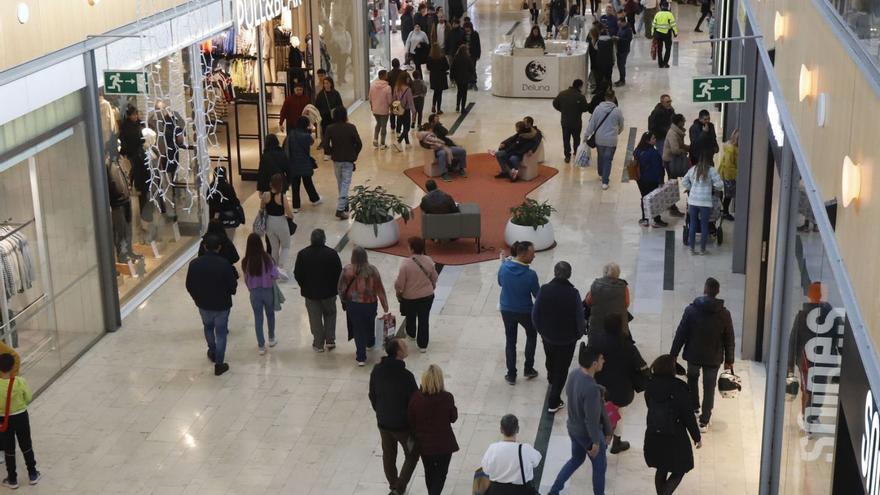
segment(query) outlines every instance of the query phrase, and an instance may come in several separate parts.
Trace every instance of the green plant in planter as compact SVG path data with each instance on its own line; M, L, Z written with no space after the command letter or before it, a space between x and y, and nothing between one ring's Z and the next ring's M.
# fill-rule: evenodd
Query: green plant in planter
M403 202L402 198L386 192L382 186L370 187L361 185L355 187L353 195L349 197L349 205L355 221L373 226L374 234L378 236L378 225L392 220L396 215L400 215L406 223L412 216L412 208Z
M536 230L540 226L548 224L551 213L557 211L546 201L540 203L533 199L526 199L521 205L511 208L512 219L512 223L521 226L529 226Z

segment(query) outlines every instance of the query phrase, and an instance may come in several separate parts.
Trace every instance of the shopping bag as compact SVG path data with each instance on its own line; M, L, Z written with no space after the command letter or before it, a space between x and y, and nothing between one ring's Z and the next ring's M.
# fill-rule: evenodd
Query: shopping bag
M254 219L252 227L253 234L254 233L261 236L266 234L267 228L267 213L265 209L261 209Z
M274 305L274 311L281 311L282 306L286 299L281 291L277 281L278 280L274 280L273 283Z
M674 204L678 202L680 197L678 180L671 180L662 185L642 198L645 214L648 219L661 214Z
M620 413L619 407L610 401L606 401L604 405L605 410L612 428L610 429L614 430L619 421L622 417Z
M385 341L395 336L397 331L396 324L396 319L394 315L387 315L385 316L378 316L375 321L375 337L376 345L380 346L384 346Z
M658 51L658 44L659 44L657 39L653 39L651 45L651 57L652 61L657 59Z
M472 491L473 495L485 495L489 489L491 482L488 475L483 471L482 467L476 470L474 474Z
M590 165L591 153L591 148L583 141L578 147L576 152L575 159L575 164L580 167L587 167Z

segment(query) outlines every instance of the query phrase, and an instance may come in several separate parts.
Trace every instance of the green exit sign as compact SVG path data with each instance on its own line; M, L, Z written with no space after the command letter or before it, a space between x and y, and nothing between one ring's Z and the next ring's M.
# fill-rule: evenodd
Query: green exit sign
M732 76L693 77L693 102L698 103L740 103L746 101L746 77L743 75Z
M147 74L139 71L128 71L106 70L104 73L104 93L109 94L132 95L148 93L147 86Z

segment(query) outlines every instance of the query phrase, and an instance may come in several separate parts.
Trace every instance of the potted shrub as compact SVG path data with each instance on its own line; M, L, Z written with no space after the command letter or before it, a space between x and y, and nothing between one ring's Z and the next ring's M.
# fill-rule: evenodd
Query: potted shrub
M396 244L399 238L399 228L394 216L399 215L407 222L411 217L412 213L411 207L404 203L401 198L385 191L380 185L373 188L361 185L355 187L353 195L349 197L349 204L354 222L349 235L353 243L366 248L379 248L386 247Z
M533 243L536 251L548 249L555 245L555 239L553 227L550 221L551 213L557 211L546 201L540 203L533 199L526 199L521 205L511 208L511 217L505 228L505 242L510 246L519 241L529 241Z

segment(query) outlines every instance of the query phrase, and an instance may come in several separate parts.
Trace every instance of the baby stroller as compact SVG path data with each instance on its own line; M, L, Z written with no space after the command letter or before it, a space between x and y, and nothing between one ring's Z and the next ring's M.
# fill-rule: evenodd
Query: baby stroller
M717 245L721 245L723 241L723 218L721 214L722 205L721 200L717 195L713 195L713 204L709 219L709 236L715 238ZM686 213L682 236L682 240L683 244L687 245L688 241L690 222L689 213ZM700 223L696 224L696 233L700 235Z

